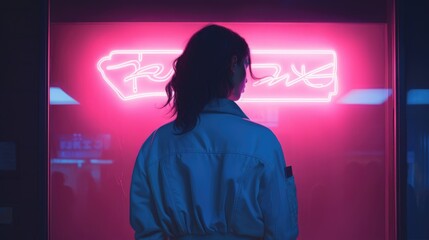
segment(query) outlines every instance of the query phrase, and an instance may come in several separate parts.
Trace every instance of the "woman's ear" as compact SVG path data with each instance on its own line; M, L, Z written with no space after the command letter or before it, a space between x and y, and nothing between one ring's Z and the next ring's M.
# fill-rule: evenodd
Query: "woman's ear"
M236 72L235 71L238 61L238 59L236 55L233 55L231 59L231 63L230 68L232 72Z

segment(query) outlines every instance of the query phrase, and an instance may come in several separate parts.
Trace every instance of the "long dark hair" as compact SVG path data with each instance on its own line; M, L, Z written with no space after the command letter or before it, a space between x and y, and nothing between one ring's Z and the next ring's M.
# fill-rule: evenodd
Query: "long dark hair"
M182 133L188 132L196 126L199 115L207 103L216 98L227 98L233 89L231 65L231 60L233 56L237 56L237 62L241 63L245 58L249 58L249 69L250 67L250 52L248 44L241 36L227 28L217 25L208 25L197 32L192 36L183 52L174 62L173 67L175 72L171 79L165 87L168 99L164 107L172 103L172 113L177 116L174 122L176 128ZM250 73L253 74L250 68Z

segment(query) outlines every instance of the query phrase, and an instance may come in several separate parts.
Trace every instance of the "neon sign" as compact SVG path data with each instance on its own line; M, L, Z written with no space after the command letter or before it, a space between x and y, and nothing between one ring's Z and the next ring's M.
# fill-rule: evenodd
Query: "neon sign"
M252 68L254 72L261 79L250 79L246 92L242 94L240 102L330 102L338 92L337 59L335 51L331 50L289 50L279 49L277 50L252 50ZM103 79L123 101L141 98L165 96L164 87L166 83L173 75L173 61L181 54L182 50L114 50L108 55L101 58L96 65Z

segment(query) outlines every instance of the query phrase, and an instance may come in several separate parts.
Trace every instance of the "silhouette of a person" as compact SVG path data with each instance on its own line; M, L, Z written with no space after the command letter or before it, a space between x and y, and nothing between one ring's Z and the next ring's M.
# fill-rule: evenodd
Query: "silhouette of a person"
M249 46L241 36L227 28L217 25L209 25L196 32L191 38L181 56L177 58L174 65L175 73L166 87L168 100L166 106L171 103L172 109L176 116L175 120L159 128L146 140L139 152L134 169L131 187L131 224L134 229L136 239L164 239L193 240L224 239L231 240L246 239L285 240L296 239L298 232L296 196L294 178L286 166L282 149L278 140L271 130L250 120L235 102L239 100L247 82L246 73L247 68L252 72Z
M51 233L53 238L52 239L70 240L75 239L74 235L75 221L74 211L75 203L75 198L73 190L70 186L65 185L65 175L62 173L57 171L52 173L51 178L51 197L52 195L51 204L51 216L53 220L51 225L52 229Z

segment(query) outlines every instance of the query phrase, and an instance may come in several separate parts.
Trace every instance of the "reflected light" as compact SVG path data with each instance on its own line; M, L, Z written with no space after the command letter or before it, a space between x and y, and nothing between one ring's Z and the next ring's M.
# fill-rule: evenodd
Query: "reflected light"
M90 162L92 164L113 164L113 160L109 160L97 159L91 159Z
M392 89L355 89L353 90L352 90L339 100L338 103L345 104L350 104L371 105L379 105L384 103L392 93Z
M57 87L50 87L50 105L76 105L80 103L78 102L69 95L62 90L61 88Z
M407 104L410 105L425 105L429 104L429 89L412 89L408 91L407 98Z
M79 168L83 166L86 162L84 159L70 159L58 158L55 158L51 159L51 164L76 164ZM113 164L113 160L95 159L90 159L89 163L92 164L104 164L106 165Z
M82 166L85 162L85 160L81 159L64 159L58 158L54 158L52 159L51 160L51 164L77 164L77 165L79 168L82 167Z

